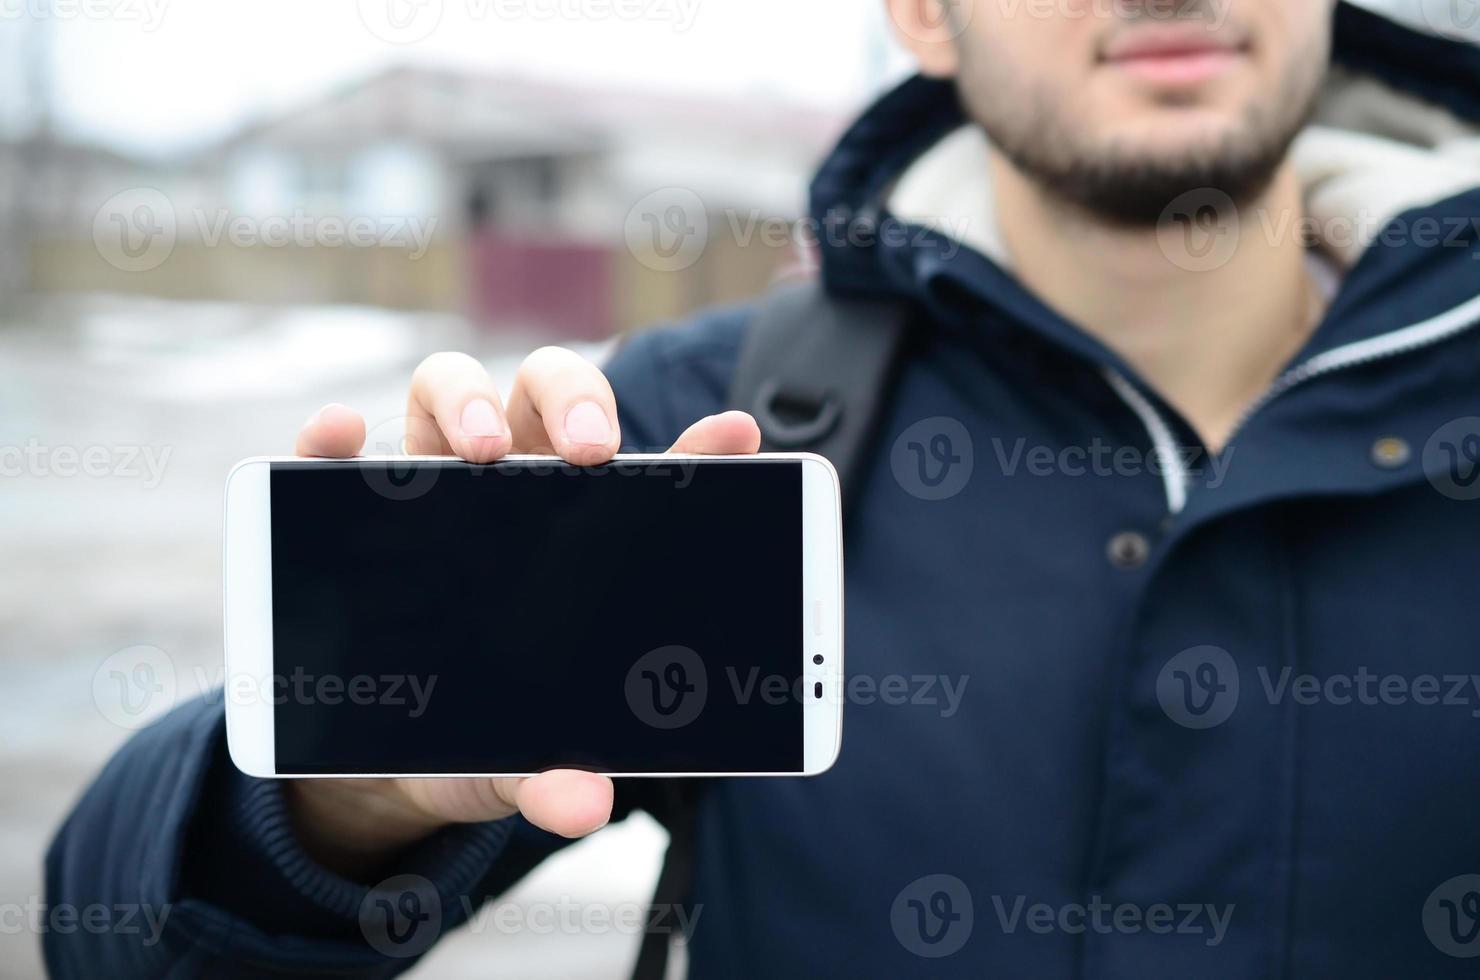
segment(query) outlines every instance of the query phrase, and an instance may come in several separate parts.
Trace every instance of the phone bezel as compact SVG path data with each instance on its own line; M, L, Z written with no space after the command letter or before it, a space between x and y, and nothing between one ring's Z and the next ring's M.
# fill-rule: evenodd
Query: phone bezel
M240 461L227 476L224 494L223 577L226 723L229 754L234 764L249 776L279 778L452 778L529 776L532 772L283 774L276 773L273 704L259 695L262 680L273 675L270 472L273 462L338 466L368 462L407 462L409 457L380 455L341 460L294 457L256 457ZM827 459L811 453L766 453L740 456L707 456L668 454L617 454L615 463L672 463L675 458L697 463L791 461L802 462L803 631L802 648L804 769L800 772L719 772L607 773L612 776L643 778L818 775L831 767L840 753L844 696L843 643L843 574L840 487L835 469ZM499 460L563 463L557 456L510 455ZM415 457L426 462L471 464L456 457ZM817 683L823 684L824 697L812 697ZM822 665L813 664L815 654L823 655Z

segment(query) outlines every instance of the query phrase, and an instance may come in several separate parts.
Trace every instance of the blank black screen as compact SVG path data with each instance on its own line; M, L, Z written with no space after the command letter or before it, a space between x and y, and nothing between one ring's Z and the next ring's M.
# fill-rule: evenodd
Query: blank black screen
M802 770L802 550L801 463L790 461L684 462L580 468L545 463L359 462L271 464L275 762L281 774L534 772L559 766L619 772L796 772Z

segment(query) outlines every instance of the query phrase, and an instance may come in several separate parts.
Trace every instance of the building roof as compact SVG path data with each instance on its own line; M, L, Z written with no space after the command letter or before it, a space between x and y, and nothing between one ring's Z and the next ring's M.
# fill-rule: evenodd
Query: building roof
M803 153L819 154L841 130L845 118L826 110L763 98L685 96L417 66L397 66L337 86L322 96L289 111L243 127L204 154L227 153L244 146L261 144L332 148L393 138L439 148L450 155L482 158L538 154L594 152L637 135L703 133L707 140L757 145L785 145Z

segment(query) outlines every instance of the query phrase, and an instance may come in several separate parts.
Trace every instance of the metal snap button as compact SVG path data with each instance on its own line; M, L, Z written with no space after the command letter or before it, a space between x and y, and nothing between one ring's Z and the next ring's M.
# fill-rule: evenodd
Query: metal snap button
M1371 458L1375 465L1385 469L1396 469L1406 464L1412 458L1412 449L1408 442L1398 437L1390 436L1376 440L1371 451Z
M1124 531L1113 536L1107 544L1107 556L1114 567L1124 570L1132 570L1143 566L1150 556L1151 546L1149 539L1142 533L1134 531Z

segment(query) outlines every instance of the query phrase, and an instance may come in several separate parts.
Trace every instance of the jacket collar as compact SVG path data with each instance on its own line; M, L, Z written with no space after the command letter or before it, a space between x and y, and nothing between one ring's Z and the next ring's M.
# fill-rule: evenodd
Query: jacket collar
M1274 437L1284 464L1256 467L1271 478L1243 482L1192 508L1229 507L1304 487L1375 489L1414 478L1414 466L1378 472L1366 452L1383 424L1422 445L1426 427L1450 419L1480 391L1480 359L1469 350L1443 370L1416 354L1480 332L1477 263L1480 245L1480 173L1474 165L1449 163L1445 151L1473 134L1480 117L1480 50L1416 33L1342 2L1335 18L1334 66L1315 124L1296 147L1296 163L1307 178L1307 206L1318 223L1355 212L1352 229L1365 228L1370 242L1328 244L1343 280L1322 324L1234 441L1241 448L1253 438ZM980 148L950 83L915 76L886 94L847 132L812 182L811 211L820 228L822 278L831 292L903 296L931 312L930 321L989 348L1029 336L1077 357L1124 386L1149 430L1191 440L1175 417L1115 354L1025 290L1005 266L991 232L989 192L954 186L946 197L977 210L974 228L910 203L911 189L948 179L943 157L966 158ZM1319 448L1301 441L1312 414L1326 421L1340 414L1345 436ZM1287 453L1338 452L1344 465L1291 466ZM1175 513L1179 499L1176 474L1168 477L1168 499ZM1375 381L1374 374L1395 363L1406 370Z
M1367 239L1391 229L1394 218L1418 222L1429 208L1446 227L1447 244L1440 251L1457 252L1474 243L1478 230L1455 227L1466 204L1453 200L1480 184L1472 149L1480 121L1480 48L1416 31L1347 2L1339 2L1333 20L1333 63L1315 123L1293 151L1307 188L1307 206L1318 227L1348 231L1346 244L1329 235L1331 259L1354 272L1369 251ZM899 222L936 228L946 245L962 245L1000 267L1002 255L992 247L990 196L983 167L976 167L975 184L962 189L960 161L984 154L984 139L966 118L951 82L914 77L882 96L847 132L812 181L810 204L813 219L822 230L821 266L828 289L844 293L902 292L919 299L928 279L963 250L907 234L887 235ZM902 249L921 253L915 270L892 254ZM1375 279L1393 272L1394 258L1376 261ZM1415 237L1406 224L1387 243ZM1452 160L1448 151L1467 145L1467 156ZM1341 330L1331 341L1354 339ZM1422 262L1418 254L1408 254L1406 262ZM1032 310L1035 326L1044 311Z

